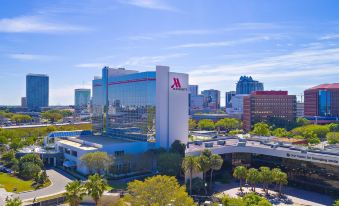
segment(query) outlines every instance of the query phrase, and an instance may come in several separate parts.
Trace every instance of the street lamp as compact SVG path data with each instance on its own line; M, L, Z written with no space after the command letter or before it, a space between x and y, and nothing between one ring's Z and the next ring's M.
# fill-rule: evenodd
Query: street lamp
M207 183L206 181L204 185L205 187L205 195L207 195Z

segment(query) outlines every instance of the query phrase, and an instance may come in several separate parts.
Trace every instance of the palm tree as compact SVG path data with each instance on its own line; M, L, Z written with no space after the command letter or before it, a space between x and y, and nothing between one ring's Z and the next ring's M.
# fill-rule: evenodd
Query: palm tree
M244 184L242 184L245 179L246 179L247 173L247 168L243 166L238 166L234 169L233 176L233 177L240 180L240 191L243 192L242 185Z
M190 178L190 194L192 194L192 179L193 173L198 172L200 169L200 165L199 165L197 157L191 156L187 156L183 159L182 166L182 167L186 174L187 173L188 173Z
M257 181L258 183L259 177L259 172L258 170L254 168L250 168L247 173L247 175L246 180L251 184L252 188L252 189L255 193L256 185Z
M211 186L213 178L213 171L218 170L220 170L223 164L223 160L220 155L214 154L213 154L210 159L210 170L211 168L210 177L210 186Z
M272 173L269 167L264 167L264 166L259 168L260 177L260 181L263 185L263 188L266 194L267 196L268 194L268 186L272 181Z
M103 194L107 187L108 186L105 179L103 179L100 175L96 173L96 174L89 176L88 180L85 185L85 186L87 190L87 194L90 195L95 202L95 205L97 206L100 198Z
M276 181L275 182L276 178L280 172L282 172L280 168L273 168L271 172L272 172L272 182L276 183L275 184L275 191L277 189L278 185Z
M285 174L285 172L281 172L281 171L277 173L276 173L274 177L274 181L275 181L278 186L279 184L279 194L281 197L282 192L281 194L282 190L282 186L287 184L288 182L287 178L288 179L286 172Z
M80 202L86 194L86 190L84 186L82 185L81 181L77 181L79 180L72 182L68 183L65 187L66 191L66 197L69 202L70 202L70 206L77 206L81 203Z
M11 199L7 197L6 196L6 201L5 199L6 203L5 206L21 206L22 204L22 202L19 197L18 197Z
M200 155L198 158L199 163L200 167L200 170L203 174L203 181L205 182L206 177L206 173L210 170L210 159L209 157L204 155Z

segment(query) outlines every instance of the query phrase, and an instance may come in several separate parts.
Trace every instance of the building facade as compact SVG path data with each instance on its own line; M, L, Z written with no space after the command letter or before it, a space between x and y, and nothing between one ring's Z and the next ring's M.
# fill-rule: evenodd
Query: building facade
M87 107L90 102L91 94L91 90L89 89L75 89L75 99L74 106L77 108L83 108Z
M339 83L335 83L333 84L322 84L311 88L304 91L304 109L305 117L313 117L317 116L322 117L339 117Z
M21 97L21 107L26 108L27 106L27 101L26 97Z
M246 96L250 96L247 94L236 94L238 95L233 96L231 102L231 107L232 105L230 112L233 113L243 114L244 106L244 99Z
M241 76L239 80L236 85L236 94L251 94L251 92L256 91L262 91L264 90L264 86L263 83L260 82L255 80L250 76Z
M244 97L244 103L243 124L244 130L249 131L251 130L253 124L262 121L273 119L279 119L289 121L294 121L296 117L296 95L288 95L288 91L254 91L251 95Z
M232 102L231 104L232 97L236 95L236 91L228 91L230 92L226 92L225 95L225 107L227 108L231 108L232 106Z
M28 74L26 77L26 94L27 106L30 111L40 111L42 106L43 107L48 107L49 103L49 78L47 75L39 74Z
M198 85L189 85L189 94L192 96L197 96L198 94Z
M121 69L116 69L105 67L102 71L102 78L98 78L93 80L92 116L93 132L97 134L103 134L117 138L126 139L143 142L152 142L160 147L169 148L172 143L177 139L186 144L188 136L188 74L169 72L169 67L163 66L157 66L155 71L143 72Z
M304 102L297 102L296 108L297 112L297 117L304 117Z
M211 110L216 110L220 109L220 91L218 90L211 89L209 90L205 90L200 93L204 96L204 109Z

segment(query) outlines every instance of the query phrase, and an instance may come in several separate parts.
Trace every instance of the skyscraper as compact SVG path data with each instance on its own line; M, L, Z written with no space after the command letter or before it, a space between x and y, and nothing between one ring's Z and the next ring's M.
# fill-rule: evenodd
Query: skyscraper
M28 74L26 77L26 94L27 106L30 111L40 111L41 107L48 107L49 103L49 78L47 75L39 74Z
M230 92L226 92L225 95L225 107L227 108L231 108L232 106L231 101L232 97L236 95L236 92L234 91L228 91Z
M238 82L237 81L236 90L236 94L249 94L254 91L263 91L264 89L263 83L259 82L260 81L253 80L251 76L241 76Z
M198 85L189 85L189 94L192 96L197 96L198 94Z
M89 105L90 100L91 90L89 89L75 89L75 101L74 106L77 108L83 108L87 107L88 103Z
M204 97L204 105L205 109L216 110L220 109L220 91L218 90L211 89L209 90L205 90L201 92Z

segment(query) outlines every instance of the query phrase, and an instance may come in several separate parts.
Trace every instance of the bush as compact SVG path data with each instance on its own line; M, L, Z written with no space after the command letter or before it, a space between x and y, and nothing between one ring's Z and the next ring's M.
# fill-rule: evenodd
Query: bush
M295 135L299 135L303 136L303 133L306 132L313 132L321 139L325 139L326 135L330 130L328 125L305 125L307 126L298 127L290 131Z
M327 132L326 138L329 144L334 144L339 143L339 132L329 132L328 134Z

